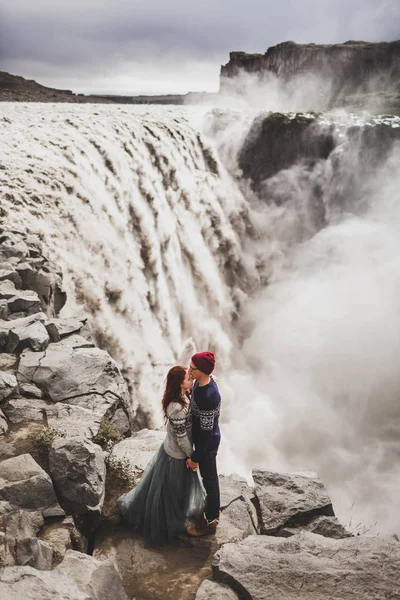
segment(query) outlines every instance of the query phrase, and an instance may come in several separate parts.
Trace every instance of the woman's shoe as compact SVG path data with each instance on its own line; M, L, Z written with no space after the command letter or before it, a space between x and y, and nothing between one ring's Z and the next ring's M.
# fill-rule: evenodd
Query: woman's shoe
M187 527L186 530L187 534L192 537L198 537L216 533L216 528L219 522L219 519L215 519L210 522L205 519L200 522L202 523L192 525Z

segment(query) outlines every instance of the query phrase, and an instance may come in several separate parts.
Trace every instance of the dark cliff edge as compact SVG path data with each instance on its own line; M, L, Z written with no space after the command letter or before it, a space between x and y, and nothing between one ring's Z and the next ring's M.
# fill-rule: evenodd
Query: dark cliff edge
M360 41L350 41L334 45L300 44L290 41L271 47L263 54L248 54L244 52L231 52L229 62L221 68L220 86L222 91L231 89L234 85L233 80L242 74L255 75L258 82L269 83L276 77L282 84L289 84L299 80L311 79L314 88L319 96L323 95L326 109L340 106L362 108L370 105L385 108L390 112L400 111L400 40L390 42L371 43Z

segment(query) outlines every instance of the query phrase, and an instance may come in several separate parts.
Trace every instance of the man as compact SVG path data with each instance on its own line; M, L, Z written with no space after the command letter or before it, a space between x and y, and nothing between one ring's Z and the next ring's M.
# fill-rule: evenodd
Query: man
M195 449L191 457L187 461L186 466L197 472L199 468L206 494L205 518L201 523L187 528L187 533L195 537L214 533L219 522L220 498L219 483L216 462L217 453L220 442L219 417L221 400L217 384L210 376L214 369L215 363L214 353L207 351L194 354L191 359L189 370L195 380L192 392L191 408L193 421L192 426L193 441Z

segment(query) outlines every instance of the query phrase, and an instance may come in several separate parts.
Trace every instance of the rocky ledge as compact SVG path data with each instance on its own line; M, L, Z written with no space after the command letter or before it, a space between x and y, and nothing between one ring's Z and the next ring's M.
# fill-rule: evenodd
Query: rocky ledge
M162 431L136 430L137 426L130 410L131 400L117 365L107 353L92 344L88 324L80 318L60 318L59 311L66 300L60 270L43 257L39 240L20 231L0 230L0 301L3 305L0 326L0 597L15 600L24 597L34 600L128 600L175 600L296 599L375 600L399 597L400 544L396 536L384 538L351 535L336 519L330 498L316 473L287 474L253 470L253 486L239 475L220 476L222 513L216 536L194 540L183 536L170 547L158 551L146 548L140 535L120 525L116 505L116 498L135 484L165 435Z

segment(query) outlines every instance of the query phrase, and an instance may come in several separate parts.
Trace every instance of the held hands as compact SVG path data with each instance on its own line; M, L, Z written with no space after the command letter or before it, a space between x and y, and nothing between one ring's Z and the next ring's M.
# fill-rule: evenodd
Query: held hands
M199 464L194 462L189 458L188 458L186 462L186 466L187 468L191 468L194 472L198 471L199 467Z

